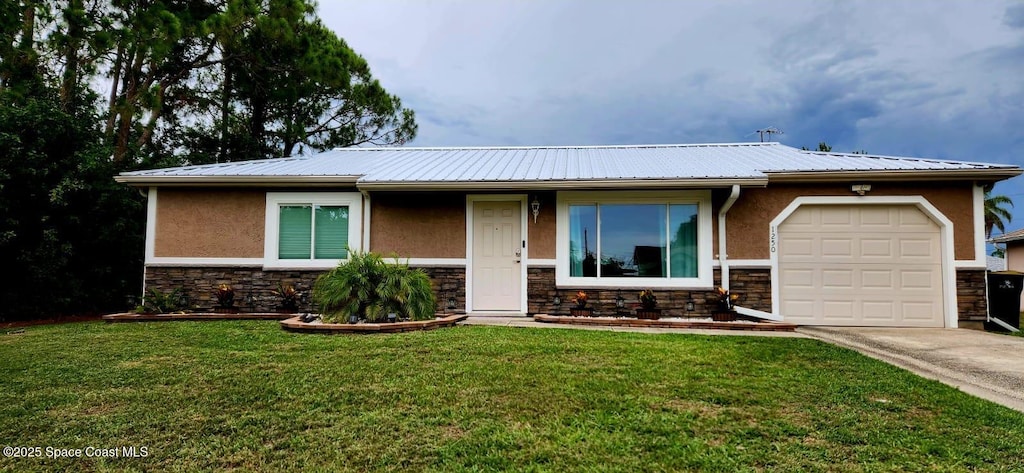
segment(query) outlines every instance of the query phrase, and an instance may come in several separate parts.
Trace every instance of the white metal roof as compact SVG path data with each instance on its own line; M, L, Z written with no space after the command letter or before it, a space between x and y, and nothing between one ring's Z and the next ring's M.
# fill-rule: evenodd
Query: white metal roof
M263 182L294 183L306 182L333 183L349 182L365 188L436 185L495 184L515 185L568 184L589 181L593 183L650 184L659 183L704 185L733 182L764 185L771 175L787 176L855 173L948 172L991 174L996 180L1021 173L1017 166L899 157L803 151L777 143L549 147L429 148L354 148L338 149L304 157L260 160L170 168L122 173L116 180L139 185L170 183L250 183Z

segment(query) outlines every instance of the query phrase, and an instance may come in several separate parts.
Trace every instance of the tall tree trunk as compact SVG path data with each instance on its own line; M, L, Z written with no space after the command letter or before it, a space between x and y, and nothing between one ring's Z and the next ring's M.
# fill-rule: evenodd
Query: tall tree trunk
M24 1L23 6L21 36L16 52L17 62L10 82L14 84L27 82L37 75L37 53L34 47L35 13L36 5L36 1Z
M131 65L124 70L124 77L122 81L125 86L124 100L116 108L119 120L114 145L113 158L115 162L122 162L127 154L130 141L131 125L135 114L137 97L139 93L140 84L138 82L142 67L145 53L134 47Z
M62 83L60 89L60 100L62 109L66 112L74 108L73 99L77 97L79 62L79 50L82 40L82 24L76 12L84 10L83 0L70 0L64 12L64 17L68 27L66 44L64 45L65 67L62 77Z
M222 64L224 74L224 78L222 87L221 108L220 139L220 147L217 162L227 162L228 158L228 143L230 132L229 126L230 112L230 101L232 86L232 73L229 66L229 62L226 58Z
M22 27L22 35L18 48L24 52L33 50L34 37L35 15L36 1L24 1L23 4Z
M131 130L132 112L128 110L130 107L126 105L124 109L119 112L119 122L114 149L113 158L115 162L121 163L127 154Z
M117 116L117 104L118 90L122 72L124 55L125 52L123 43L121 39L118 43L112 75L112 82L108 104L108 116L105 128L105 135L108 139L112 137Z
M266 98L261 96L253 99L250 103L251 112L249 129L250 135L250 142L255 143L262 148L266 142L266 136L265 128L267 111L266 106Z
M136 143L136 144L140 149L147 144L152 136L156 125L161 115L163 108L163 102L165 98L166 84L161 83L158 90L155 105L150 111L150 115L149 119Z

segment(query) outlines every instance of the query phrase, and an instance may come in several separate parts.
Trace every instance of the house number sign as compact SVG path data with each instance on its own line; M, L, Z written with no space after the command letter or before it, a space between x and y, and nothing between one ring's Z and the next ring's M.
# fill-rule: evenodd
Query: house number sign
M770 253L776 253L777 233L777 227L772 226L770 232Z

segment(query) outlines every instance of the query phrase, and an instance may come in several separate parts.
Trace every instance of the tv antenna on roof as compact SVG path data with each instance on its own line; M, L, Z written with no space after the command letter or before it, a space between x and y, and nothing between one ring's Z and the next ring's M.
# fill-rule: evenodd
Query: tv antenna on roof
M761 143L765 141L765 136L766 134L770 142L773 134L778 134L780 135L785 133L773 126L770 126L763 129L755 130L759 135Z

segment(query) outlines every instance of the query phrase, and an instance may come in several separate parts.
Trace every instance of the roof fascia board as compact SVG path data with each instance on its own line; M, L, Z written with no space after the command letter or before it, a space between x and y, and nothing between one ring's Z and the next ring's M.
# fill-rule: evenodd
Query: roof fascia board
M1015 242L1019 241L1024 240L1024 235L1001 235L997 237L990 238L987 242L992 243L1004 243Z
M940 170L882 170L860 171L805 171L783 172L764 171L770 182L824 182L847 181L853 179L869 179L877 181L900 181L909 179L928 180L956 180L971 179L998 180L1012 178L1024 172L1019 168L998 168L994 169L962 169Z
M684 179L662 180L582 180L560 181L510 181L422 182L358 182L357 187L362 190L525 190L548 189L595 189L684 188L729 187L733 185L752 187L765 187L769 180L762 178L744 178L740 179Z
M260 184L261 185L308 186L316 186L346 184L355 184L360 176L208 176L152 176L120 175L114 177L115 181L134 186L145 186L158 185L162 186L187 185L214 185L223 186Z

